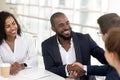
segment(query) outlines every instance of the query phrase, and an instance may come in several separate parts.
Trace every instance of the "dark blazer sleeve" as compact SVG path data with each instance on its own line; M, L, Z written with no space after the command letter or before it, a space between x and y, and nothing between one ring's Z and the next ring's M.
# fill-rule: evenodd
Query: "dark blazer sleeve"
M116 70L112 67L108 65L104 65L102 66L87 66L88 70L89 70L87 74L88 75L93 75L102 76L106 76L105 80L119 80L119 76Z
M90 56L92 56L97 59L97 60L103 64L108 64L105 58L104 54L104 50L97 45L95 41L91 38L89 34L82 34L78 33L78 34L75 35L75 33L73 39L75 47L77 60L79 60L79 62L82 62L82 64L86 65L90 65L90 60L91 62ZM81 54L82 58L81 56L81 61L80 61L80 56L77 54Z
M53 46L57 44L53 43L55 42L54 38L53 40L44 41L42 44L42 54L45 67L45 69L59 75L63 77L66 77L65 69L65 65L63 65L61 59L60 61L60 56L58 51L59 51L57 46Z
M90 53L91 51L91 55L103 64L108 64L105 58L104 54L104 50L98 46L95 42L96 41L92 41L94 40L88 35L87 34L88 37L91 50Z
M95 75L102 76L106 76L108 72L109 70L110 72L111 68L109 65L103 65L101 66L95 65L93 66L87 66L87 75Z

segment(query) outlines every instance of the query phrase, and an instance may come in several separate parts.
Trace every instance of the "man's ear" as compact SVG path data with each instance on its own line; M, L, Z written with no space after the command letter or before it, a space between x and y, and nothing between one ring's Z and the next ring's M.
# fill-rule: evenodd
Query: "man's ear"
M112 52L111 51L110 56L112 59L113 60L117 59L116 58L116 54L115 56L116 53Z
M107 33L106 33L102 35L102 38L105 43L105 41L108 35Z

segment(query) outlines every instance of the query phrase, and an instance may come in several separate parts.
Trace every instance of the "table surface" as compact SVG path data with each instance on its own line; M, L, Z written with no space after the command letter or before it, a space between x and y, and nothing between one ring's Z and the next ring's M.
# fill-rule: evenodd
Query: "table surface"
M29 69L25 69L21 71L17 74L12 76L13 75L10 75L9 80L57 80L55 79L60 80L66 80L64 78L51 72L46 70L42 68L33 68ZM7 80L9 79L5 79L3 80Z

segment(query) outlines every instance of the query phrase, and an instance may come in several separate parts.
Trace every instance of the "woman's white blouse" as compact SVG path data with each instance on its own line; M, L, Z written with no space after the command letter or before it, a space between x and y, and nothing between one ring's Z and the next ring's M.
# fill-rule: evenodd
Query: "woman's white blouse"
M15 40L14 47L14 52L12 51L4 39L3 43L0 45L0 60L1 64L3 62L11 63L11 64L15 62L24 63L26 63L28 67L37 67L38 65L38 60L36 51L35 46L35 44L32 38L33 37L27 34L23 33L22 33L20 37L18 34Z

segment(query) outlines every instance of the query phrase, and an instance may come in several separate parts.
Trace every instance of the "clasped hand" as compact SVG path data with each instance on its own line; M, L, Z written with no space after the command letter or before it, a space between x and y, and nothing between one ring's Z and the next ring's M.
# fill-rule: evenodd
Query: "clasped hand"
M83 70L83 65L81 63L77 62L76 62L72 64L68 64L67 67L68 72L74 76L77 77L83 76L85 73L84 68Z
M17 74L19 71L25 69L24 65L22 64L17 63L19 62L15 62L11 65L10 70L10 74L13 75Z

